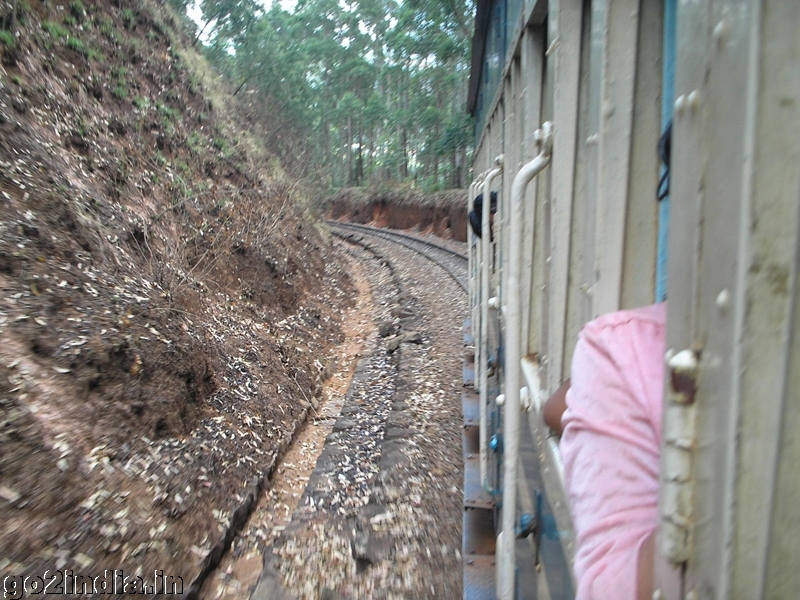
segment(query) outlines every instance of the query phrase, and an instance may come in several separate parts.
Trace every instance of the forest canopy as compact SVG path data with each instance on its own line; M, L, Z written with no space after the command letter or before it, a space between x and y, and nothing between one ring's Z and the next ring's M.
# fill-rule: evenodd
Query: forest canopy
M195 42L231 84L236 94L249 94L248 101L259 105L271 116L277 142L286 160L326 188L391 183L412 183L426 190L464 186L471 151L472 123L465 109L474 3L470 0L301 0L289 11L276 2L270 7L253 0L169 0L194 30Z

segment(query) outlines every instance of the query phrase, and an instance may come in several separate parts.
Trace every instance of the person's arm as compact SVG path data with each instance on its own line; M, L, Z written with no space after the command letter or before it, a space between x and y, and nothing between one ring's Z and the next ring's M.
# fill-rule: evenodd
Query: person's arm
M639 549L639 554L637 558L637 579L638 583L637 600L650 600L653 592L653 563L655 555L656 533L654 531L646 537ZM567 393L571 382L568 378L546 401L544 407L544 422L555 434L561 435L563 431L561 424L561 416L567 408Z
M663 379L663 326L647 319L629 319L624 315L600 320L587 326L582 333L573 357L571 385L567 397L567 408L562 420L564 430L560 446L565 467L565 478L577 539L575 569L580 599L585 600L637 600L649 597L647 590L652 587L653 535L657 522L657 510L661 387Z
M637 559L637 579L638 583L637 600L651 600L653 588L653 567L655 552L655 530L645 538L640 547ZM548 399L545 404L543 416L545 424L557 435L561 435L563 431L561 419L567 407L566 396L572 382L568 378Z
M545 423L556 435L561 435L563 430L561 422L561 418L567 407L566 400L566 395L570 385L570 379L567 379L548 399L545 403L543 417Z
M642 543L639 549L637 564L637 577L638 583L637 596L637 600L652 600L654 574L653 570L655 558L655 546L656 532L652 531L645 539Z

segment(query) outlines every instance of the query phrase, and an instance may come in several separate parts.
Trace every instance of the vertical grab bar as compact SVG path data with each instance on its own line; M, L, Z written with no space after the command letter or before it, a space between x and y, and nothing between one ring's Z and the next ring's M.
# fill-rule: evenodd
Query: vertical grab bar
M475 301L476 290L475 289L476 279L474 270L475 268L475 235L472 229L469 219L469 215L474 208L474 200L476 192L480 185L482 175L479 175L470 185L468 194L467 211L467 224L468 264L469 286L469 300L470 318L472 318L472 325L473 336L476 331L477 324L473 318L472 311Z
M511 190L511 207L509 235L509 268L507 282L506 375L504 418L503 495L502 527L498 542L498 596L500 600L514 600L515 588L515 562L514 558L517 494L517 472L519 459L520 417L519 399L520 395L520 362L522 357L520 284L522 255L523 198L527 185L549 164L552 150L552 124L546 121L535 135L540 148L539 154L531 161L522 166L514 178Z
M488 412L487 408L488 398L488 340L490 269L491 228L490 223L491 199L491 185L493 178L502 172L503 164L503 156L499 155L495 160L496 167L488 172L483 184L482 220L481 233L481 307L480 350L479 357L481 363L477 363L480 375L480 424L479 431L480 453L480 474L483 487L488 490L493 490L488 481Z
M468 202L468 214L467 229L469 269L469 310L470 324L473 342L473 362L474 368L472 385L475 390L479 390L479 375L478 366L480 362L480 344L475 341L480 332L480 312L479 308L480 290L480 275L478 251L478 239L473 230L469 218L469 213L474 210L474 201L481 187L487 171L483 171L470 186Z

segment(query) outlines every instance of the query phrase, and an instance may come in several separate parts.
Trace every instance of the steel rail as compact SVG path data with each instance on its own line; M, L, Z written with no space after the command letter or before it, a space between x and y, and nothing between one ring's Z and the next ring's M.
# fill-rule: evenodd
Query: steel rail
M468 271L461 275L454 273L452 268L439 259L420 249L420 245L437 250L466 263L469 258L465 255L439 244L410 235L363 225L333 221L327 221L328 225L333 229L337 228L349 231L356 231L395 243L416 252L441 268L466 292L468 288Z
M463 260L467 260L467 255L458 252L447 247L428 240L394 230L374 227L361 224L351 223L347 223L330 220L326 222L330 225L336 225L347 228L361 230L369 232L377 232L396 237L408 239L443 251Z

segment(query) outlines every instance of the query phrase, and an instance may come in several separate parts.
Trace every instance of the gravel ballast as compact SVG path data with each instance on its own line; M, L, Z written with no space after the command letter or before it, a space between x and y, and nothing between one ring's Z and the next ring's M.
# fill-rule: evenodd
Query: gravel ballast
M467 297L445 272L417 254L392 242L358 235L346 248L359 262L372 290L374 326L339 415L290 522L266 551L264 571L252 598L413 598L462 598L461 520L463 468L461 454L462 421L460 403L463 345L460 328L467 311Z

